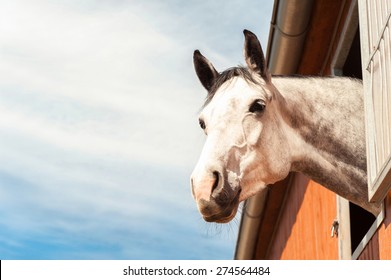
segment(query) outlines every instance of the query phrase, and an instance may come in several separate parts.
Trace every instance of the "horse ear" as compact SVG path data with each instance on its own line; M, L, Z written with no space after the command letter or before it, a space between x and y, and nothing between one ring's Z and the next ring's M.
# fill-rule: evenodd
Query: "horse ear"
M243 31L245 37L244 54L247 65L249 69L260 74L265 80L270 81L270 75L267 69L265 59L260 42L259 41L255 34L247 30Z
M219 74L210 61L203 56L200 52L199 50L195 50L193 56L193 61L196 73L200 81L204 87L205 89L210 90Z

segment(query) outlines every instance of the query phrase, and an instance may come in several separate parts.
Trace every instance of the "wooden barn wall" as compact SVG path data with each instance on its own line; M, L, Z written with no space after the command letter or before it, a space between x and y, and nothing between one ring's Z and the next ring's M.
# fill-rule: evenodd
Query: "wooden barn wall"
M289 191L287 200L282 213L280 217L280 221L271 244L267 258L270 259L338 259L338 239L330 237L331 226L336 216L336 199L335 194L316 183L309 180L304 174L296 174L293 183Z
M380 259L387 260L391 260L391 191L390 191L387 196L386 201L385 199L386 209L386 216L384 221L377 233L379 236L379 253Z
M311 27L308 31L302 57L296 73L303 75L322 75L326 76L331 75L330 66L332 58L336 51L339 38L351 6L353 1L349 0L342 1L338 0L316 0L314 3L313 13L311 21Z
M371 239L367 246L365 247L363 251L360 255L358 259L362 260L377 259L387 260L391 260L391 191L387 195L385 202L386 212L384 221L378 230Z

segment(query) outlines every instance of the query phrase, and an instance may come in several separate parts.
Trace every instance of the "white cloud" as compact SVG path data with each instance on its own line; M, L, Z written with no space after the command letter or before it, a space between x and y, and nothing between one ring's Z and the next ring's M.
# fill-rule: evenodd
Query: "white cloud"
M180 131L188 127L188 121L195 119L194 101L202 98L191 98L193 91L185 88L181 81L175 82L179 73L165 72L162 56L174 54L179 47L169 38L160 34L130 10L118 11L96 11L86 15L79 11L69 10L61 6L36 6L32 2L15 5L8 10L3 8L2 20L8 24L3 26L1 31L4 35L1 46L4 55L0 68L1 81L0 86L4 89L12 88L17 91L24 91L33 105L35 96L48 100L57 95L58 102L79 103L81 113L90 107L99 107L103 111L113 111L119 115L117 122L96 120L96 116L66 128L61 121L42 118L43 111L36 111L26 108L30 104L23 104L23 110L19 107L12 110L2 110L3 125L7 125L49 143L79 150L108 153L116 156L120 154L136 159L178 165L183 164L184 157L178 158L177 148L182 146L177 144L161 149L163 145L169 145L174 140L184 141L182 135L189 135ZM96 129L107 130L105 134L96 135ZM74 113L66 108L60 114ZM137 123L131 119L137 115Z

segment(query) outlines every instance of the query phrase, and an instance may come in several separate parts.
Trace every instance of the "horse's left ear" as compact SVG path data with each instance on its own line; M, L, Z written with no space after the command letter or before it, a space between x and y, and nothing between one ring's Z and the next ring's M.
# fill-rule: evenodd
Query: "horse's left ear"
M265 58L262 49L261 45L258 39L255 34L247 30L243 31L245 37L244 52L246 62L249 69L260 74L266 81L270 81L270 75L266 66Z
M207 88L208 92L211 89L219 74L210 61L201 54L199 50L195 50L193 56L193 61L196 73L200 81L206 90Z

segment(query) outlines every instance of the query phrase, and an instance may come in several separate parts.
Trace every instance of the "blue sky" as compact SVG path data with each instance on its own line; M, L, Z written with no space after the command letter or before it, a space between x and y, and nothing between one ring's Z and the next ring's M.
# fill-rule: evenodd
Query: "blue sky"
M197 115L205 93L193 71L192 54L194 49L200 49L220 70L243 63L242 52L244 27L256 33L266 49L273 1L124 1L78 1L14 0L0 1L0 259L232 259L240 216L229 225L206 224L201 218L190 193L189 178L205 139L198 126Z

